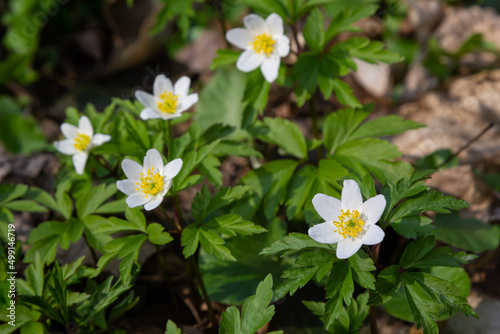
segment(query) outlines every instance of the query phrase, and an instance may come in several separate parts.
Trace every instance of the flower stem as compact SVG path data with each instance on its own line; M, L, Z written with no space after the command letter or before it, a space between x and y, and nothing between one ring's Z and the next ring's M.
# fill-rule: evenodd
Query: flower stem
M378 333L377 324L377 311L376 306L372 305L369 309L370 319L370 324L371 334L376 334ZM367 245L363 245L364 248L372 259L375 266L376 264L377 266L378 258L378 253L377 251L373 251ZM370 296L372 295L372 291L370 289ZM375 275L376 277L376 272Z
M212 307L210 299L200 271L199 268L198 264L194 256L191 256L188 258L188 262L196 278L196 280L202 292L203 298L206 301L209 317L212 323L214 324L216 323L214 315L214 311Z
M319 139L318 125L317 114L314 102L314 97L313 95L309 101L310 109L310 110L312 114L312 128L313 134L315 139ZM323 153L320 145L316 148L317 158L318 162L323 156Z
M166 281L167 287L168 288L171 299L172 304L174 308L174 309L178 309L178 303L176 297L175 299L174 291L167 269L164 258L161 252L160 246L156 245L156 250L161 271L161 272L164 277Z
M170 224L170 225L175 227L178 231L182 231L181 230L180 226L176 225L169 216L166 211L162 204L159 206L162 212L167 219L167 220Z

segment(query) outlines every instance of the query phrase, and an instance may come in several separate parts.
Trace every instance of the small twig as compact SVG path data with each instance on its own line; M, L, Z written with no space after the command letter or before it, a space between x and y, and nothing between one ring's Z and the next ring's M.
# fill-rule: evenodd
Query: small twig
M461 148L454 154L449 157L442 163L438 166L437 165L437 169L439 169L446 165L448 163L462 152L467 149L467 148L481 137L495 125L492 121L487 127L483 129L480 133L470 140Z

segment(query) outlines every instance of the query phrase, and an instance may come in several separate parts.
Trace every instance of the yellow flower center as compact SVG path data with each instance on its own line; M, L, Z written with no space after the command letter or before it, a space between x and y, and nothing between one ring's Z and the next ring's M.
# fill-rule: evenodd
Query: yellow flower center
M274 49L275 42L270 35L268 35L264 33L255 37L253 42L248 44L253 45L253 50L254 50L258 53L264 53L269 57L273 51Z
M78 133L76 137L74 139L74 146L77 150L82 151L84 151L88 146L90 142L90 138L89 136L84 134Z
M359 232L361 232L362 228L365 224L361 218L360 219L360 214L357 210L353 210L352 213L348 210L341 210L341 214L338 218L338 221L332 221L337 229L333 231L341 234L345 239L348 235L354 238L358 236Z
M145 177L144 173L140 173L141 177L140 178L141 183L135 183L140 187L136 188L137 191L141 190L145 195L146 199L148 195L155 195L162 190L164 185L163 176L161 176L159 172L155 172L154 167L151 167L147 172Z
M175 113L178 102L178 95L174 95L172 92L168 92L168 94L165 90L160 96L161 102L157 102L157 105L160 111L171 114Z

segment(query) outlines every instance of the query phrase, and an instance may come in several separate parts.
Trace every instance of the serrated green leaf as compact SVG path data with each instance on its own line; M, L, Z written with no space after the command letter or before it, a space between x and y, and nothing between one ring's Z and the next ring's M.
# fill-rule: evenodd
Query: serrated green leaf
M91 214L95 212L99 207L105 201L110 197L115 194L117 190L116 185L114 183L107 186L104 184L94 187L83 196L77 199L76 204L77 213L79 218L82 219Z
M241 53L242 52L226 49L221 49L217 50L217 55L213 60L210 66L210 70L213 71L222 66L230 65L231 64L235 64Z
M391 222L390 226L399 234L408 239L415 239L420 236L426 235L427 234L436 228L432 223L432 221L430 218L422 216L408 216L403 218L396 221Z
M319 52L323 50L324 45L325 41L324 20L323 14L319 9L315 8L310 13L306 20L306 22L303 30L303 34L307 44L313 51Z
M370 137L388 136L402 133L408 130L416 129L424 126L424 125L411 120L406 120L399 116L393 115L388 116L380 117L362 124L350 137L350 139L356 139Z
M149 224L147 228L148 238L151 243L158 245L164 245L172 241L173 239L171 235L167 232L164 232L164 227L157 223L151 223L153 224Z
M185 258L187 258L195 253L198 247L199 241L199 230L197 224L190 224L182 231L181 242L183 249L183 254Z
M400 260L400 266L403 268L409 268L413 264L421 259L426 255L434 248L435 244L435 238L432 236L427 236L418 239L412 242L406 247Z
M29 200L14 200L16 201L11 201L2 205L5 208L16 211L25 212L47 212L48 210L44 207L33 201Z
M297 233L291 233L279 241L274 242L271 246L263 249L260 255L279 255L283 256L288 255L302 251L313 250L322 250L333 254L335 251L334 245L330 244L326 244L320 243L312 239L308 235Z
M343 302L348 305L351 304L352 296L354 289L354 283L352 275L352 271L346 261L337 262L332 269L326 285L326 298L330 298L329 299L325 306L324 324L328 331L334 322L341 314Z
M248 186L222 187L217 192L212 195L209 190L208 187L204 186L201 191L197 193L192 203L192 213L195 220L200 223L204 222L213 212L223 207L228 205L236 200L243 198L249 195L248 192L251 188Z
M363 287L371 290L375 290L375 278L371 272L377 270L373 263L373 260L363 251L359 251L348 259L348 263L352 270L352 274L354 281Z
M358 108L363 106L354 95L353 90L349 85L339 78L335 78L333 81L333 89L339 102L344 105Z
M325 146L330 154L333 154L339 146L348 141L359 125L369 114L369 110L357 110L349 108L339 110L335 113L330 114L326 119L323 128L323 135Z
M296 124L285 119L266 117L264 120L264 124L270 131L258 138L277 145L282 148L285 152L294 156L300 159L304 159L307 158L307 145L304 136L299 128Z
M28 188L28 186L21 184L17 185L11 184L4 184L0 185L0 205L2 205L9 202L22 196L27 192Z
M173 321L169 320L168 321L166 326L166 330L165 334L182 334L181 329L178 328Z
M433 190L430 190L426 192L418 194L418 195L408 199L399 205L394 211L390 217L390 220L394 221L404 217L416 215L424 211L434 211L438 213L448 213L452 210L458 210L470 206L470 204L461 199L457 199L451 196L444 196L444 194Z
M316 180L318 173L318 168L314 166L310 165L306 165L298 169L298 170L292 177L289 184L285 206L287 207L286 214L288 219L290 220L295 217L302 208L311 195L311 190Z
M244 235L259 234L267 231L266 229L249 221L242 219L239 215L233 214L227 214L222 216L216 217L212 219L203 226L213 229L222 234L232 236L236 236L237 234Z
M385 303L391 299L397 292L401 284L400 273L400 269L398 265L393 265L387 268L386 268L380 272L377 278L375 285L375 290L372 295L369 299L368 304L371 305L380 305Z
M375 41L371 41L363 47L351 49L349 51L352 57L358 58L372 64L377 64L377 62L381 62L389 64L402 61L402 57L394 52L384 49L384 44L381 42ZM360 38L359 36L355 38Z
M268 275L262 283L257 287L256 294L247 298L242 306L241 315L241 334L253 334L260 328L270 321L274 313L274 306L268 306L271 301L273 294L272 288L273 284L272 276Z

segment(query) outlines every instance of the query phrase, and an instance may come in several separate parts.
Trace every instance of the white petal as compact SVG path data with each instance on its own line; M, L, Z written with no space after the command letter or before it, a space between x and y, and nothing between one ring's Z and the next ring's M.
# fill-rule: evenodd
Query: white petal
M154 209L159 206L162 202L163 201L163 197L162 196L158 196L156 197L148 203L144 205L144 209L147 211L150 211Z
M88 156L88 154L82 153L76 153L78 154L74 154L72 158L73 163L76 173L82 175L84 172L85 167Z
M185 97L181 100L178 102L180 102L178 106L176 111L177 113L181 113L186 110L188 109L196 103L198 102L198 95L196 92Z
M124 159L122 162L122 168L124 172L128 179L135 180L140 180L140 173L143 173L143 168L141 165L134 161L129 159Z
M78 132L90 136L88 137L92 137L93 135L93 129L92 125L90 121L86 116L82 116L79 121L78 128Z
M367 225L371 225L375 224L379 220L383 213L386 206L386 200L383 195L379 194L379 195L369 199L363 203L363 207L362 218Z
M140 118L144 120L153 119L162 118L162 116L159 112L152 108L146 108L142 110L140 114Z
M156 108L157 106L156 100L154 96L146 92L140 90L135 92L135 96L137 100L147 108Z
M67 123L63 123L61 126L61 131L66 138L71 139L77 136L78 130L79 129L75 126L71 124Z
M74 145L74 140L72 139L65 139L67 140L58 141L54 142L55 149L62 153L66 155L72 155L78 152Z
M171 161L164 166L163 171L163 176L167 178L168 179L172 179L178 174L182 167L183 163L182 159L178 158Z
M346 259L353 255L361 248L362 244L361 240L355 238L355 240L349 237L337 243L337 250L336 252L337 258L342 259Z
M344 210L356 210L361 213L363 208L363 201L360 189L357 183L353 180L345 180L343 185L344 185L342 192L341 198L342 208Z
M132 208L143 205L147 203L152 199L151 195L149 195L147 199L146 196L143 192L136 192L127 197L126 202L129 207Z
M91 142L93 147L102 145L102 144L111 140L111 136L110 135L102 134L95 134L92 138Z
M322 219L326 221L336 221L341 214L341 204L340 200L330 196L321 193L315 195L312 201L313 206Z
M186 97L189 92L189 91L191 80L188 76L183 76L177 80L174 86L174 95L179 95L180 98Z
M248 45L253 42L254 37L248 29L242 28L235 28L228 31L227 31L226 35L226 39L232 44L241 49L246 49L250 46Z
M247 16L246 16L243 21L245 26L246 27L251 30L251 33L253 36L258 35L265 33L269 34L269 31L265 20L261 17L255 14L251 14Z
M278 76L279 71L280 59L279 57L275 55L265 59L261 66L261 71L265 79L270 83L274 82Z
M277 52L280 57L285 57L289 54L290 48L290 41L288 37L284 35L280 35L282 36L277 37Z
M283 35L284 31L283 21L281 17L277 14L276 13L272 13L265 20L269 29L270 34L273 35Z
M121 180L117 181L117 189L124 193L124 194L129 195L139 191L139 190L136 189L140 186L133 180L128 179L124 180Z
M369 226L365 234L361 240L362 243L366 245L374 245L380 243L384 238L385 234L383 230L377 225L373 225Z
M153 167L155 171L156 172L152 174L160 173L163 169L164 166L163 161L161 155L159 151L155 149L152 149L148 150L145 157L144 158L144 170L148 170Z
M165 75L161 74L157 76L156 77L154 83L153 89L154 95L155 97L159 97L162 93L166 91L167 93L173 91L171 80L166 77Z
M266 59L265 55L256 53L252 50L246 50L242 52L237 61L236 66L240 71L245 72L249 72L254 70L260 66L264 61Z
M167 120L177 118L181 116L182 116L181 112L177 112L172 114L170 113L162 113L161 117L163 120Z
M334 223L330 221L319 224L315 225L308 230L308 235L316 241L323 243L329 244L338 242L344 239L338 232L334 232L335 228Z

